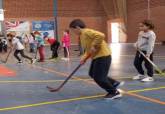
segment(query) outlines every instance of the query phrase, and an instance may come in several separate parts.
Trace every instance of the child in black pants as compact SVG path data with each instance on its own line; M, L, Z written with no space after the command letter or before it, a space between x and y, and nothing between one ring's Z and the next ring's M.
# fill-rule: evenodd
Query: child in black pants
M1 38L0 40L0 52L2 52L3 48L3 43Z
M18 63L22 63L22 62L21 58L17 55L20 54L21 54L21 56L30 60L32 64L33 63L35 62L35 59L31 59L33 58L27 56L27 55L24 54L24 46L23 45L18 38L14 37L16 36L16 34L14 31L13 33L9 33L8 35L9 39L9 41L11 44L11 45L15 50L14 55L15 57L18 61Z
M7 41L4 37L3 39L0 39L0 52L7 52Z
M69 26L72 32L73 32L77 35L80 36L81 43L83 48L84 48L85 52L81 60L81 64L82 63L86 62L84 60L88 54L91 54L92 56L92 60L89 72L89 74L99 86L109 93L104 97L107 99L113 99L117 98L122 97L122 95L117 89L117 87L123 84L107 76L111 63L111 52L108 45L104 40L105 36L104 34L98 31L96 31L92 29L88 29L83 21L79 19L76 19L72 21Z
M50 45L50 49L52 52L52 57L49 59L54 59L58 58L58 51L60 44L55 38L51 38L49 37L49 33L45 32L44 34L44 38Z
M139 27L140 31L138 35L138 39L134 46L137 50L136 55L134 61L134 65L138 72L138 75L133 77L134 80L139 80L139 79L144 82L149 82L154 81L153 76L153 67L151 63L150 64L146 58L149 58L152 62L153 60L153 54L154 46L156 38L156 36L153 30L154 28L154 26L152 22L150 21L152 20L145 20L140 23L139 22ZM143 61L145 64L145 66L147 70L147 75L144 74L144 71L142 65ZM141 55L139 51L143 52L145 54L145 58L142 54Z

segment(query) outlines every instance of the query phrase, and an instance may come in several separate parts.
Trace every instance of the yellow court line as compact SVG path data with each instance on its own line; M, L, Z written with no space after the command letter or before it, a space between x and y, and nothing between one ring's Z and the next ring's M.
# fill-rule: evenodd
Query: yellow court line
M163 87L153 88L149 88L138 90L132 90L128 92L130 93L134 93L141 92L150 91L154 90L165 89L165 86L161 86Z
M66 76L65 77L69 75L69 74L64 73L56 71L56 70L48 68L40 67L41 66L32 65L32 67L34 67L38 69L47 71L58 74L62 76ZM74 79L78 79L78 80L82 78L72 77Z
M12 81L8 80L10 81L6 80L1 80L0 83L49 83L53 82L51 83L56 82L62 82L66 80L10 80ZM82 78L78 79L71 79L68 81L93 81L93 79L89 78ZM113 77L111 78L118 79L127 79L132 77Z
M33 104L22 105L20 106L16 106L4 108L0 108L0 111L14 110L17 109L26 108L39 106L46 105L61 103L63 103L75 101L88 99L92 99L102 97L105 95L103 93L102 95L88 96L76 98L73 98L61 100L46 102L37 103ZM165 86L162 87L154 88L149 88L137 90L133 90L125 92L124 92L125 94L140 98L141 99L156 103L163 105L165 105L165 102L157 100L158 99L153 99L146 97L135 94L132 93L136 93L144 91L149 91L156 90L165 89Z
M64 73L57 71L54 69L46 68L34 65L33 64L32 67L42 70L46 71L57 74L61 76L67 77L69 74ZM126 77L122 76L124 77L111 77L117 79L132 78L130 77ZM81 78L79 78L75 76L73 76L72 79L81 80L83 81L83 79ZM95 84L92 82L87 81L89 80L84 80L84 81L88 83L92 83ZM31 66L31 65L27 64L30 66Z
M164 105L165 105L165 102L158 100L153 98L147 97L140 95L129 92L126 92L124 93L130 96L136 97L143 100L148 101L159 104Z
M122 54L124 55L120 55L118 56L125 57L135 57L135 55L126 55ZM153 56L156 58L165 58L165 56Z
M142 95L134 94L140 92L151 91L156 90L165 89L165 86L161 86L163 87L153 88L148 88L137 90L131 90L127 92L125 90L124 93L125 94L135 97L139 98L143 100L153 102L158 104L165 105L165 102L152 98L143 96Z
M0 81L0 83L45 83L58 82L62 82L65 80L15 80L13 81ZM92 79L78 79L80 80L76 79L78 80L72 79L68 81L82 81L82 80L86 81L84 80L88 81L92 81Z
M155 100L156 99L148 98L148 97L144 97L145 96L138 95L133 93L128 93L128 92L125 92L127 95L133 96L142 99L146 101L147 100L147 101L154 102L159 104L162 104L162 102L158 100ZM84 82L87 82L87 83L94 84L95 85L95 83L91 81L84 81ZM74 79L81 79L81 78L76 78L76 77L73 77ZM36 66L37 67L37 66ZM42 67L41 68L42 68ZM53 71L53 70L52 70ZM83 80L82 80L83 81Z
M97 95L95 96L89 96L85 97L75 98L67 99L54 101L48 102L44 102L40 103L32 104L25 105L12 107L6 108L0 108L0 111L11 110L23 108L33 107L38 106L46 105L53 104L62 103L74 101L86 99L98 98L103 96L105 95Z
M48 71L53 73L58 74L62 76L67 77L69 74L59 72L53 69L40 67L41 66L32 65L32 67L34 67L38 69ZM82 78L80 78L73 76L72 79L78 80L82 80L83 82ZM88 81L84 81L88 83L95 84L93 82L86 80ZM29 66L31 66L30 64Z

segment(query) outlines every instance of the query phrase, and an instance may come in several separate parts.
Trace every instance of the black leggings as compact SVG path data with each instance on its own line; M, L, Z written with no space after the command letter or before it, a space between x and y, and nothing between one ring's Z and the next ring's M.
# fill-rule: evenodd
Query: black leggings
M55 43L51 45L52 57L53 58L57 58L58 56L58 51L60 44L60 43L56 41Z
M33 59L24 54L24 50L23 49L21 50L15 50L14 55L18 61L21 61L20 57L17 55L20 53L22 57L27 58L27 59L31 60Z
M136 55L134 61L134 65L138 72L140 74L144 75L144 71L142 65L143 61L145 64L145 68L146 66L148 76L152 77L153 75L153 67L148 61L144 56L143 58L143 54L142 56L137 50ZM153 52L150 56L150 60L153 61ZM146 51L143 51L144 54L146 54Z
M67 58L69 57L69 47L63 47L64 51L64 57Z
M99 86L105 90L109 93L114 94L116 92L116 88L113 87L113 84L117 82L117 81L109 77L108 78L108 73L111 63L111 56L104 56L106 57L102 57L92 60L92 61L89 72L89 74Z

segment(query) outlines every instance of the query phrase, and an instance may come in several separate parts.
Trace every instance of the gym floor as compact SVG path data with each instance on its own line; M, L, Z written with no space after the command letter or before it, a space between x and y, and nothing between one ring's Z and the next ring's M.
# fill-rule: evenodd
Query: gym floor
M133 81L132 77L136 75L137 73L133 65L133 63L135 52L134 48L132 48L132 44L123 44L117 45L117 44L112 46L113 50L113 58L111 66L109 73L109 76L121 81L125 81L125 85L120 88L124 91L122 99L110 100L106 100L102 98L107 93L97 86L88 75L88 69L90 64L90 60L76 72L71 80L58 92L54 93L50 93L46 88L46 86L58 87L74 69L79 63L79 59L78 52L74 50L76 48L71 48L71 60L68 62L59 59L55 61L49 61L42 63L36 63L32 65L26 61L22 64L17 64L13 55L11 55L7 64L1 63L0 66L0 96L1 100L0 105L0 114L165 114L165 77L155 74L154 76L155 82L144 83L139 81ZM165 47L161 45L156 45L155 50L154 59L154 63L160 67L161 69L165 69L165 55L164 51ZM4 55L1 54L1 59L5 59ZM60 56L63 56L61 49L60 51Z

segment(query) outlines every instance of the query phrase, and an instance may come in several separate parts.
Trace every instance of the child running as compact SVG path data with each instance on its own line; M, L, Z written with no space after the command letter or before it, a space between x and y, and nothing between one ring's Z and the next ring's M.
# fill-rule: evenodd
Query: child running
M134 46L137 50L136 54L134 61L134 65L137 71L138 71L138 75L133 77L134 80L138 80L141 79L141 81L145 82L149 82L154 81L153 74L153 67L144 56L140 54L139 50L144 53L146 57L150 59L152 62L153 60L153 54L154 46L156 38L156 36L153 30L154 28L154 26L152 22L150 21L152 20L145 20L140 23L139 22L139 27L140 31L138 35L138 39ZM147 70L147 74L148 75L144 76L144 71L142 65L143 61L145 63L145 67Z
M85 52L81 60L81 63L85 63L84 58L89 54L93 55L92 56L91 58L92 60L89 72L89 74L99 86L109 93L105 96L105 99L114 99L122 97L122 94L116 88L124 84L123 82L121 83L107 76L111 63L111 52L108 45L105 41L105 35L102 33L98 31L92 29L88 29L83 21L79 19L76 19L72 21L69 26L72 32L79 36L81 41L82 46L85 51Z
M33 59L30 57L24 54L24 46L23 45L17 37L16 39L16 34L17 33L13 32L8 34L9 40L11 44L11 45L13 48L14 49L15 49L14 55L15 57L18 61L18 63L22 63L23 62L19 56L17 55L19 54L23 57L30 60L32 64L33 63L35 62L35 59Z

